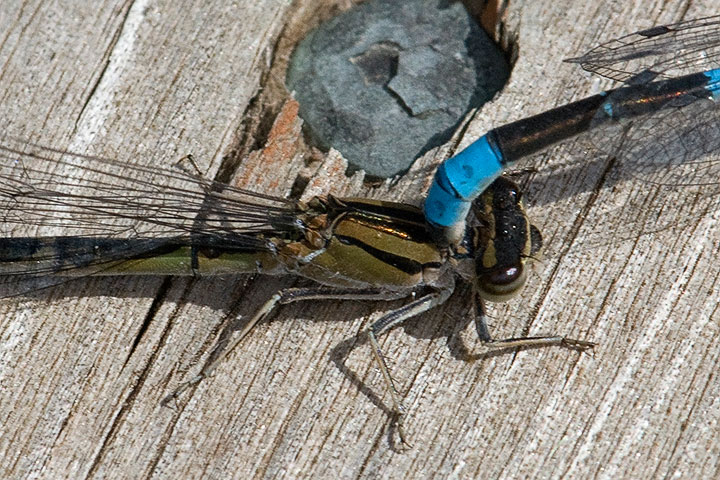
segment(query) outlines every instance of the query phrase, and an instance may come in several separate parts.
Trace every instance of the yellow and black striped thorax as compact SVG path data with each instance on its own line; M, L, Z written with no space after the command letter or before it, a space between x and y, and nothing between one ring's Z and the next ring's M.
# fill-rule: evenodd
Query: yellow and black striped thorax
M325 214L317 216L307 224L323 239L314 243L318 253L300 273L322 283L330 284L365 285L390 288L402 288L431 283L437 276L444 263L444 255L433 240L422 212L419 208L407 204L356 198L338 198L330 196L321 202Z

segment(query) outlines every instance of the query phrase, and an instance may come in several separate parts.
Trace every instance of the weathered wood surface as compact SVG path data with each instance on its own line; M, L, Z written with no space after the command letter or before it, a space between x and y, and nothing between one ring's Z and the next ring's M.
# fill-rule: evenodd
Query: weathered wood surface
M0 472L3 478L521 478L718 478L720 468L718 355L719 231L716 213L693 220L687 228L645 236L633 244L608 242L588 248L582 233L611 206L622 206L635 182L587 191L602 174L556 167L584 158L567 150L539 159L540 166L559 175L531 175L527 190L536 224L544 231L547 251L522 297L490 309L495 337L554 332L599 342L593 356L552 348L495 356L469 363L459 357L478 348L471 328L462 329L463 295L388 335L382 342L409 409L407 429L415 448L397 452L388 416L389 398L360 331L386 305L330 302L284 307L271 323L261 325L207 380L179 400L176 409L159 407L161 397L197 371L228 318L254 309L277 288L294 284L292 279L203 280L132 278L80 281L28 298L3 300L0 334ZM284 195L303 164L293 111L287 111L264 152L247 156L268 115L278 110L282 64L299 32L307 28L316 7L325 15L332 8L308 1L216 2L109 1L49 3L17 0L0 5L0 121L4 132L48 145L143 164L170 164L191 152L210 178L234 150L243 160L237 182ZM581 97L605 87L561 61L603 40L653 25L719 13L713 1L667 1L656 5L607 0L596 7L580 1L512 2L501 18L519 53L510 82L497 99L477 113L459 143L464 146L488 128ZM420 161L406 182L373 190L361 186L361 178L344 179L341 159L333 153L314 175L309 188L419 202L427 170L458 146L454 142Z

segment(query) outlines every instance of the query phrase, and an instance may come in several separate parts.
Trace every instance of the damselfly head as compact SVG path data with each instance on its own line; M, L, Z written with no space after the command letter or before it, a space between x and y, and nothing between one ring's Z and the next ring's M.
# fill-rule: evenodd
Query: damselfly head
M479 294L483 299L491 301L505 301L518 293L525 284L527 277L526 261L536 258L542 247L542 238L539 230L531 224L526 214L522 194L517 186L507 178L500 177L473 203L473 211L479 223L472 228L475 259L475 275Z

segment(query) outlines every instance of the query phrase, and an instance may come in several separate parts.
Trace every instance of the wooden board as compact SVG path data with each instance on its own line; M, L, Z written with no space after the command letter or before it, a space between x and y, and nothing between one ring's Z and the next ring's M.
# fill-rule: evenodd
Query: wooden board
M547 250L521 297L489 309L496 338L553 332L599 342L592 356L559 349L530 350L466 362L463 357L480 349L471 327L465 328L463 290L444 306L389 334L382 343L409 410L406 428L415 448L399 452L388 415L390 401L361 330L390 305L324 302L283 307L273 321L261 325L208 379L179 400L175 408L161 408L160 399L197 372L229 317L249 314L278 288L296 284L294 279L257 278L211 279L116 278L74 282L28 298L3 300L0 327L0 468L3 478L522 478L713 478L720 473L718 353L718 214L696 218L684 228L641 237L633 242L584 242L596 221L605 221L634 194L635 182L601 186L602 169L564 169L585 157L569 148L538 158L539 171L525 180L534 222L543 230ZM308 162L290 102L271 133L268 125L283 104L282 75L292 44L317 20L350 3L268 0L260 2L164 2L159 0L54 3L15 0L0 7L0 123L5 133L59 148L101 155L143 165L170 165L190 152L209 179L239 159L238 183L285 195L299 173L311 176L307 193L349 193L419 203L434 165L493 126L579 98L609 86L560 61L600 42L641 28L718 13L711 0L648 3L608 1L593 5L567 1L512 2L500 15L504 43L514 44L518 54L510 82L499 96L474 116L464 136L427 155L396 186L364 187L360 174L346 180L342 158L333 151L318 162ZM248 156L260 141L267 148Z

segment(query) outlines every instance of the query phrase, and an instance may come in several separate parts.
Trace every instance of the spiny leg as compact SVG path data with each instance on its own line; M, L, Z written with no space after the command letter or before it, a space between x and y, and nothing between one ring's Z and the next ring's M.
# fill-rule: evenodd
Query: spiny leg
M209 376L220 363L248 334L256 324L265 319L274 311L277 306L298 301L315 300L378 300L389 301L407 297L412 294L412 290L392 291L377 289L360 290L356 289L333 289L325 287L316 288L290 288L282 290L273 295L255 314L239 333L235 334L235 339L215 356L212 355L221 347L220 343L215 345L209 361L195 377L183 383L161 401L161 405L166 405L171 401L177 398L188 389Z
M487 327L487 316L484 303L481 297L475 292L475 298L474 307L476 329L479 339L483 342L483 346L489 350L496 350L527 347L561 346L581 351L592 349L597 343L554 335L552 336L542 336L510 338L497 340L492 338Z
M391 395L393 406L397 419L398 434L403 444L410 446L406 438L403 425L403 417L406 412L397 389L393 380L379 344L376 338L408 319L433 308L445 302L453 292L454 285L450 284L441 289L437 290L393 311L389 312L368 327L368 336L370 340L373 354L378 364Z

